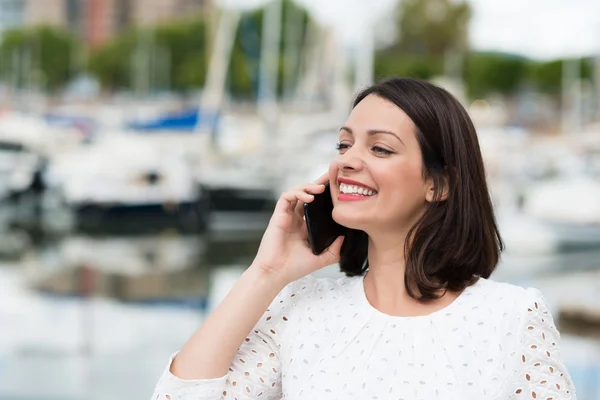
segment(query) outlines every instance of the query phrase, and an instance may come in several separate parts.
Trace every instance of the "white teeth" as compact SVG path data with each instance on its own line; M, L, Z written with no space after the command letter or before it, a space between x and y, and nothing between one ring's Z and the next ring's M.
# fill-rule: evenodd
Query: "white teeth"
M372 191L374 190L369 189L359 186L354 185L340 184L340 192L344 193L345 194L356 194L366 196L371 196L377 192Z

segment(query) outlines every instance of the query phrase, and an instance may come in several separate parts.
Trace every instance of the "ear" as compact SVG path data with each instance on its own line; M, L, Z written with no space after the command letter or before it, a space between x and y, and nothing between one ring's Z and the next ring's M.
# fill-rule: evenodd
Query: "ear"
M435 179L431 177L427 179L426 188L426 201L430 203L443 201L447 200L449 193L448 181L446 176ZM438 191L436 199L436 190Z

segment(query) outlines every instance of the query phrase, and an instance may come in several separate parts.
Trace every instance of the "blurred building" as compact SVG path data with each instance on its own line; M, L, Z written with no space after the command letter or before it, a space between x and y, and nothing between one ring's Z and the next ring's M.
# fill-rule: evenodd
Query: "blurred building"
M20 26L23 24L24 16L24 4L23 0L0 0L0 33L5 30Z
M122 30L130 26L147 26L173 19L178 19L200 14L206 10L210 0L66 0L72 3L79 3L83 17L83 29L89 45L93 47L103 43Z
M62 0L46 0L42 1L38 0L23 0L24 19L25 24L30 25L48 24L53 25L64 26L66 22L65 8Z
M70 30L83 38L90 47L95 47L102 44L127 27L136 25L141 26L147 26L173 19L184 18L205 12L213 1L209 0L0 0L0 31L7 29L24 25L28 26L46 24L62 27Z

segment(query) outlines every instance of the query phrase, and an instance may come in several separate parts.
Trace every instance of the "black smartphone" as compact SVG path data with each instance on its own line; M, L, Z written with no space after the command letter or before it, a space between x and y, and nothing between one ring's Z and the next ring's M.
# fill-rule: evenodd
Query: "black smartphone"
M332 217L333 205L331 196L329 183L325 183L325 190L321 193L315 195L312 202L304 204L304 215L307 226L309 243L314 254L318 255L322 253L334 242L336 238L345 233L346 228L334 221Z

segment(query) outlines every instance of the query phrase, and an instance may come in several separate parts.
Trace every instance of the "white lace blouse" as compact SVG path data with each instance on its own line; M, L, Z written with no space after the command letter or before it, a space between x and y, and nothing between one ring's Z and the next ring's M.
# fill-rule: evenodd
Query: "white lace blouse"
M308 276L287 286L278 296L239 348L226 376L207 380L181 380L165 370L153 394L152 400L283 399L301 400L362 399L423 399L427 400L444 399L575 399L575 389L561 357L558 333L540 291L482 279L467 289L449 306L426 316L400 317L386 315L371 306L365 295L362 277L329 279Z

